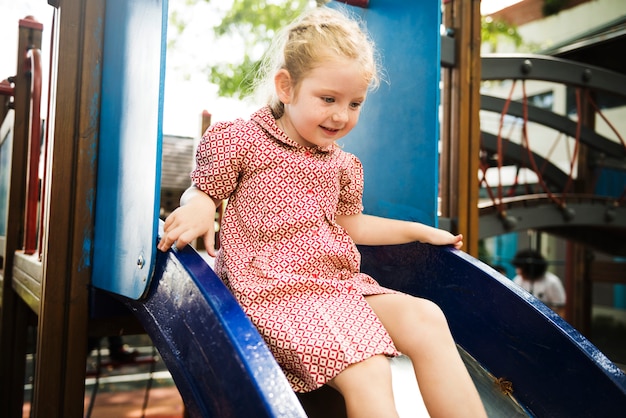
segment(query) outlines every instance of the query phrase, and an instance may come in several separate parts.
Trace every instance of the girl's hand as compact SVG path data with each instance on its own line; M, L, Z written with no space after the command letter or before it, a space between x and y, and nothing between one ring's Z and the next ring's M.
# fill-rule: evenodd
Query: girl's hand
M457 234L459 235L454 236L453 241L451 244L452 245L457 249L461 249L463 245L463 235L461 234Z
M210 256L215 256L215 217L216 205L212 198L201 192L197 193L182 206L173 211L165 220L163 236L157 246L158 249L165 252L173 245L175 244L177 248L181 249L201 235L204 239L205 248Z
M417 241L434 245L451 245L459 250L463 245L463 235L454 235L445 230L430 226L417 222L398 220L379 217L360 213L353 215L337 215L336 220L339 225L346 230L356 244L369 245L388 245L399 244Z
M433 233L428 237L430 238L429 243L436 245L453 245L456 249L460 249L463 245L463 238L462 234L454 235L449 232L445 230L439 229L434 229Z

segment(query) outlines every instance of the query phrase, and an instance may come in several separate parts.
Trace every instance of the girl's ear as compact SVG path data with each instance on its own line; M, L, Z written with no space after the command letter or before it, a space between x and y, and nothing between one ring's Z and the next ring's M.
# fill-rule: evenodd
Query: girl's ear
M276 92L279 99L283 104L287 104L291 102L292 98L292 89L291 78L289 72L285 69L280 69L276 74L274 78Z

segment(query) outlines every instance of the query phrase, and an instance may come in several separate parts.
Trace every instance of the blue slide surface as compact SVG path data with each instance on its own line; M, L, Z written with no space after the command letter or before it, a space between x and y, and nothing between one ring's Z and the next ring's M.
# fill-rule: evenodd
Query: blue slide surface
M158 252L155 271L147 296L141 300L122 299L140 321L164 360L183 399L187 411L191 417L307 417L284 375L263 340L229 291L198 253L189 247L179 251Z
M501 378L512 383L513 395L532 416L556 418L561 417L614 417L626 411L626 375L582 335L537 299L488 266L461 251L416 243L403 245L378 247L361 247L363 270L377 279L383 285L411 294L433 300L444 310L456 342L496 378Z
M513 395L532 417L611 417L626 410L626 376L585 338L543 304L486 265L460 251L416 243L396 246L360 247L363 258L363 269L386 286L436 301L446 314L458 344L496 378L502 378L512 383ZM262 339L228 290L199 254L188 248L158 254L155 273L146 297L139 300L123 298L124 302L139 319L163 358L182 396L191 417L306 417L306 413ZM331 412L326 416L345 416L332 393L326 392L312 398L314 402L328 403ZM306 412L311 416L310 400Z

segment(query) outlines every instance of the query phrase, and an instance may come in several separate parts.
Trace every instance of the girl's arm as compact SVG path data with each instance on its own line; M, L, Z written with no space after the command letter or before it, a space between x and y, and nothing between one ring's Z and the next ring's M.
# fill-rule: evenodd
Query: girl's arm
M166 251L175 243L178 248L182 248L198 237L203 236L205 247L209 255L215 256L215 217L216 209L222 200L214 199L194 186L192 186L185 191L181 197L181 206L176 209L166 218L164 226L164 233L157 247L162 251Z
M356 244L369 245L389 245L406 243L416 241L437 245L452 245L458 249L463 246L462 235L454 235L447 231L419 223L385 218L362 214L354 215L339 215L336 217L337 223L347 231Z

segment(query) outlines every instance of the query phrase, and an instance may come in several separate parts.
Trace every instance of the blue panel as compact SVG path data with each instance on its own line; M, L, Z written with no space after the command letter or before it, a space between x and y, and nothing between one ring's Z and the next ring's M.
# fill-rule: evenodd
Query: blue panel
M416 243L396 246L360 247L364 270L386 286L432 300L442 308L446 315L456 341L496 378L503 378L512 383L514 396L533 416L557 418L582 417L612 417L619 411L626 411L626 375L583 336L537 299L488 266L464 253L453 249Z
M438 116L440 68L440 26L441 0L408 1L404 0L370 0L368 9L350 8L364 20L382 56L382 64L387 82L383 82L378 90L369 94L358 125L342 142L345 150L353 153L361 159L365 172L364 204L366 213L395 218L418 221L431 225L437 225L438 146L439 132Z
M8 204L11 168L12 145L13 139L13 132L12 128L13 118L9 116L0 127L0 211L0 236L5 236L6 232L8 211ZM10 123L12 127L8 127Z
M93 271L92 282L96 287L133 298L140 298L147 288L154 264L156 249L154 242L157 233L159 204L163 90L167 16L167 0L109 0L106 5L102 81L101 111L98 159L98 176L96 198L96 217Z
M626 309L626 285L618 284L617 284L613 286L614 298L614 308L621 309Z
M596 183L595 194L601 196L613 197L617 199L621 198L626 188L626 174L623 170L619 170L607 168L602 168L599 173L598 180Z
M495 257L492 261L492 265L498 265L502 267L506 270L506 276L510 278L514 277L516 273L516 269L510 262L514 257L517 252L518 237L518 233L514 232L500 235L493 237Z

